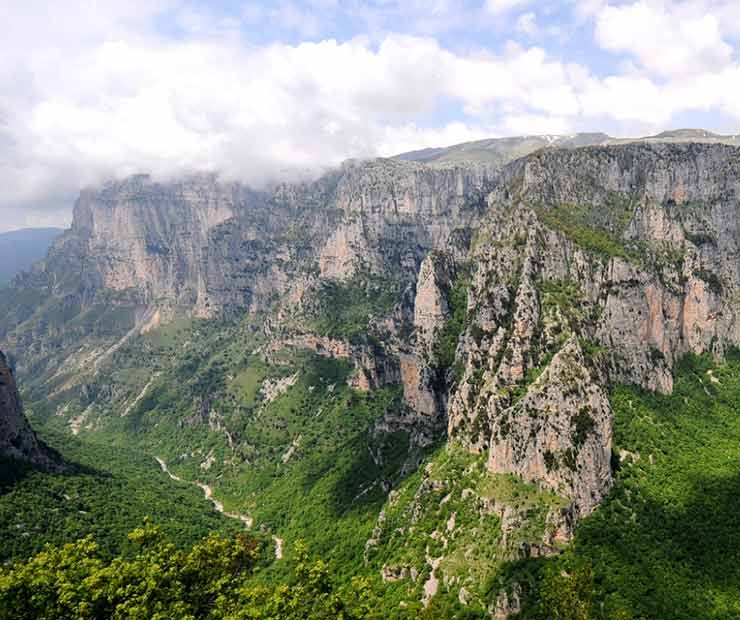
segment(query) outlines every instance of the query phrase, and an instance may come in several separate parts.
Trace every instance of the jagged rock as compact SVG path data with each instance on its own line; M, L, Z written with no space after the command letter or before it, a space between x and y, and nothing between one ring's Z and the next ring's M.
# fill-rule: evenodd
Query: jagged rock
M400 366L400 377L404 392L405 401L413 410L425 418L431 429L443 425L446 411L445 394L439 388L440 378L434 351L434 347L440 332L450 317L449 296L455 273L454 261L449 253L433 252L426 256L421 265L416 285L413 321L413 346L403 346L398 355Z
M450 310L448 296L454 277L454 261L450 255L443 253L436 252L428 255L422 262L418 275L414 305L414 325L417 342L420 346L422 352L430 359L433 354L432 350L438 333L444 326L449 317Z
M22 354L23 364L50 379L62 367L79 369L81 385L93 384L88 374L102 373L123 345L181 312L208 317L281 308L265 322L268 356L280 347L300 347L351 361L355 368L351 385L366 391L401 382L410 419L383 420L377 428L417 428L413 446L418 447L441 429L473 451L489 455L493 470L518 474L572 499L578 516L592 509L608 487L610 421L601 387L623 381L668 394L672 389L675 362L688 352L720 355L740 341L737 299L740 292L740 150L719 144L634 144L539 151L502 168L438 166L395 160L353 161L311 183L284 185L259 193L205 174L162 184L142 175L81 193L71 230L55 243L46 260L13 284L18 299L45 299L45 304L10 303L0 323L0 339ZM289 319L330 281L371 277L391 278L401 295L387 316L371 317L366 340L350 342L289 328ZM463 260L472 266L466 327L457 345L455 365L463 370L458 380L436 366L434 344L449 315L449 283ZM96 399L113 398L114 390L85 393L83 408L68 414L61 401L56 410L82 426ZM584 402L592 409L593 429L577 447L571 422L579 419ZM100 307L125 310L113 329L85 322ZM206 393L196 399L202 410L189 421L223 426ZM92 332L99 338L88 350L78 346ZM62 400L69 385L64 382L53 396ZM580 369L576 380L566 372L569 366Z
M610 418L600 386L613 382L634 383L665 394L673 390L673 366L685 352L720 354L740 342L740 330L735 301L740 285L740 272L734 259L740 249L738 150L727 146L634 144L625 147L552 150L533 155L509 166L489 197L489 211L478 234L473 254L474 271L469 296L470 321L457 349L466 371L448 398L448 433L477 452L490 451L490 462L495 471L518 473L574 500L578 515L591 510L608 488ZM594 445L584 445L583 462L570 458L568 419L576 419L583 404L566 396L562 376L553 377L544 367L561 350L563 339L576 337L596 350L585 384L574 386L596 410ZM570 474L549 455L550 471L543 461L546 450L565 452L574 468ZM523 413L524 406L560 427L548 430L546 425ZM541 411L545 406L555 412L555 421Z
M492 419L492 435L488 466L492 471L502 473L516 473L526 480L538 482L560 495L572 499L579 514L587 514L597 505L611 486L611 411L605 394L595 383L584 361L583 354L575 338L571 338L517 404L496 414Z
M25 416L13 373L4 354L0 350L0 456L25 461L47 469L58 470L62 468L62 461L60 456L41 441L30 426Z

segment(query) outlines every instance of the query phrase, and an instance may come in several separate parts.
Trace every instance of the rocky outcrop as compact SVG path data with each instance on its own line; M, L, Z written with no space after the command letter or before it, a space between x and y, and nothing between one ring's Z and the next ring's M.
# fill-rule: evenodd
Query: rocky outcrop
M13 373L4 354L0 351L0 456L25 461L44 468L57 470L62 468L61 458L52 450L40 441L26 420Z
M364 391L401 383L406 404L421 426L446 429L448 436L487 458L492 471L516 473L570 499L578 516L591 511L610 485L610 417L602 389L610 383L629 382L666 394L672 390L675 361L688 352L719 355L740 342L737 301L740 290L740 151L723 144L654 144L542 149L497 171L491 166L425 165L414 161L380 160L348 163L314 182L281 186L260 193L204 175L164 184L139 176L82 193L76 207L73 228L55 244L46 261L14 284L23 303L7 304L0 334L36 369L49 374L92 333L98 338L90 357L107 362L115 357L116 345L179 312L206 317L249 313L269 316L262 328L270 341L262 350L268 356L281 347L304 348L353 363L352 385ZM392 282L398 303L368 316L367 332L344 337L299 320L329 285L355 283L369 298L372 281ZM436 344L450 317L450 290L462 268L471 271L466 313L453 364L437 359ZM116 314L96 323L92 318L101 307ZM567 146L604 141L596 135ZM577 368L577 380L566 371Z
M522 399L493 418L489 463L490 470L499 473L515 473L525 480L539 483L559 495L571 499L579 513L587 514L601 501L611 485L611 411L607 397L594 380L575 337L571 337L564 347L557 353L537 380L531 385Z
M438 334L444 326L450 315L449 300L449 294L454 279L455 269L454 261L450 255L442 252L435 252L427 256L421 264L417 281L413 320L415 331L416 341L420 346L421 352L430 357L434 354L432 350Z
M487 454L493 471L517 473L573 500L577 515L590 512L610 486L610 415L601 386L617 382L632 383L667 394L673 389L672 369L682 354L708 352L718 355L740 342L735 299L740 288L739 267L740 151L727 146L634 144L622 147L543 151L509 166L489 198L489 213L476 237L472 255L474 270L469 296L470 319L457 348L464 375L449 396L448 432L474 450ZM589 433L574 432L574 424Z
M444 392L441 388L443 379L434 348L441 331L450 317L449 297L455 274L455 265L453 257L447 252L432 252L422 261L415 288L415 295L413 305L413 330L409 343L399 343L400 376L406 402L412 410L425 418L430 426L439 425L444 419L445 411Z

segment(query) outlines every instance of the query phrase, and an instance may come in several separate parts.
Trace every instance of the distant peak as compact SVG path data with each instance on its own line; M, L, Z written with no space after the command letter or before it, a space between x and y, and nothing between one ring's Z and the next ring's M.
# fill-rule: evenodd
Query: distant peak
M653 137L655 138L664 139L670 138L675 139L703 139L712 138L717 139L721 137L721 136L703 129L691 128L683 128L681 129L671 130L662 132Z

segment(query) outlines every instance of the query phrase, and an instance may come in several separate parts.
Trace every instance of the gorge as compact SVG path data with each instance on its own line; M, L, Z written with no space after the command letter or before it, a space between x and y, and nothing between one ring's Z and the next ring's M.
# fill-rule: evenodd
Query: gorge
M562 571L575 579L594 539L594 523L618 524L656 517L646 490L692 448L670 429L707 399L706 437L740 438L740 424L724 406L734 401L736 350L740 342L740 150L729 137L681 132L628 142L590 133L556 140L531 137L345 164L314 181L257 190L204 173L166 182L141 174L83 191L75 204L73 224L52 246L47 256L0 293L0 346L16 358L29 418L42 433L73 435L83 442L121 446L155 457L170 476L199 481L223 500L222 512L238 516L281 548L303 538L340 575L369 575L383 592L383 617L541 617L541 602ZM665 585L654 597L593 557L587 569L598 572L592 602L609 618L665 618L678 592ZM48 465L55 462L27 425L4 415L2 454ZM689 601L674 617L731 617L740 604L728 581L706 586L712 602ZM19 412L12 374L0 364L9 403ZM738 451L724 452L728 467L740 463ZM684 575L686 558L666 552ZM668 402L676 413L673 422L659 413Z

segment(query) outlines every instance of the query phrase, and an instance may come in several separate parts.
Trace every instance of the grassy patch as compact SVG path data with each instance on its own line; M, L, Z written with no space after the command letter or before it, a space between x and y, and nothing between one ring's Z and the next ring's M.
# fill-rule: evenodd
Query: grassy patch
M635 262L641 262L643 258L642 253L636 248L629 247L622 241L620 237L624 227L629 220L631 212L627 206L619 203L616 216L609 218L603 222L593 218L597 208L580 205L557 205L546 208L542 207L535 209L539 217L547 226L561 231L572 241L586 250L608 260L616 257Z

